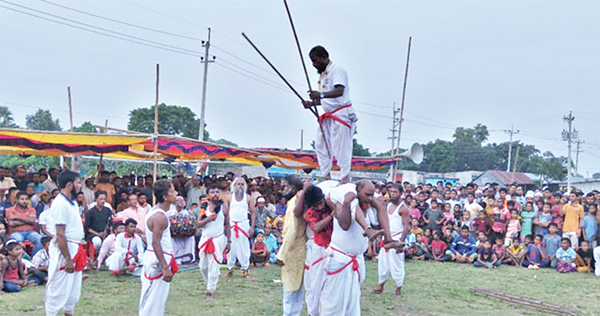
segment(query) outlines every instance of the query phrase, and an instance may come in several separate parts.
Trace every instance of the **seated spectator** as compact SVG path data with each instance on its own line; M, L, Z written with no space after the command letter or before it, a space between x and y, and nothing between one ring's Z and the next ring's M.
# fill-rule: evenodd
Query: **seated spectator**
M12 207L17 203L17 195L20 191L15 187L11 187L6 191L4 200L0 204L0 216L6 217L6 210L7 210Z
M95 192L96 201L96 205L86 213L85 218L84 228L86 235L86 240L91 242L97 252L100 249L103 241L107 236L108 228L110 224L111 214L112 212L106 206L106 191L99 190Z
M577 272L584 273L588 272L592 274L594 270L592 262L593 262L593 252L590 246L589 241L585 240L580 243L581 248L577 250L576 255L576 260Z
M121 233L125 231L125 224L122 222L118 222L113 225L112 233L108 236L105 239L100 250L97 260L94 264L94 267L98 270L100 269L106 258L113 254L115 250L115 246L116 236Z
M561 241L561 237L557 234L558 228L557 223L550 223L548 227L549 233L544 237L543 242L546 248L546 255L550 263L550 267L556 268L558 262L556 258L556 252L560 247Z
M506 255L506 248L502 239L496 239L494 244L492 247L492 248L496 254L496 256L499 262L501 262L505 259Z
M451 245L454 239L453 230L454 229L450 226L449 226L444 229L442 238L441 238L446 244L447 245ZM458 236L459 235L455 236L458 237ZM451 253L450 254L451 256Z
M125 223L125 232L119 233L116 238L114 251L106 260L106 264L108 268L114 275L118 275L122 270L126 270L126 272L137 276L141 275L141 259L144 253L144 246L143 242L139 236L135 234L137 222L133 219L129 218Z
M41 239L42 236L37 232L36 225L36 210L29 206L27 193L21 190L17 195L17 201L16 205L6 210L6 219L8 223L8 233L10 234L10 238L17 240L18 242L22 242L26 240L34 243L33 251L32 255L34 255L42 248Z
M477 235L477 237L475 245L478 250L482 247L483 247L483 242L488 239L486 235L482 232L478 232Z
M547 267L549 264L547 256L544 248L542 244L542 235L535 235L534 242L527 245L527 251L524 259L521 266L536 270L542 267Z
M272 226L269 222L266 226L268 237L264 239L264 243L266 244L267 248L270 252L271 253L269 261L271 263L275 263L277 259L276 255L280 246L274 233L275 230L276 232L276 228Z
M48 251L49 247L52 237L48 236L44 236L41 240L43 247L31 260L33 267L28 270L31 274L28 279L38 285L42 285L46 283L48 278L49 255Z
M0 285L3 285L2 291L7 292L20 292L22 288L28 285L28 282L25 275L24 268L21 258L23 254L23 249L20 243L14 239L9 239L5 244L2 250L5 256L6 257L0 260Z
M1 221L0 222L0 257L2 253L1 251L4 246L5 241L7 240L6 237L6 228L5 224Z
M286 213L287 209L287 205L286 200L284 196L280 194L277 198L278 198L277 203L275 207L276 209L276 216L280 217L284 217L284 216Z
M474 267L486 267L489 269L496 268L500 266L501 262L497 257L495 252L492 248L491 241L487 239L483 242L483 246L479 249L477 259L474 263Z
M477 250L475 239L470 235L468 226L463 226L461 229L461 235L454 240L450 248L453 254L451 259L461 263L473 263L477 256L476 252Z
M419 227L419 221L418 219L413 217L412 219L411 217L411 226L410 233L413 234L422 234L424 233L422 228Z
M270 251L267 248L264 242L264 233L261 231L259 231L256 236L256 241L253 243L251 251L251 262L252 266L269 266Z
M514 237L512 243L510 246L506 248L506 257L503 261L503 263L516 266L520 268L527 252L525 246L523 245L518 237Z
M131 218L137 222L136 233L145 241L145 226L146 212L146 208L139 205L138 200L138 195L134 193L129 193L127 196L128 207L122 211L121 217L124 222ZM182 214L190 215L188 211L184 209L185 207L185 199L183 203L179 202L182 205L180 210L175 213L179 213L179 211L186 211ZM169 212L169 216L174 215L170 210ZM140 197L144 194L139 194ZM141 198L145 200L145 197Z
M561 273L570 273L576 271L576 252L571 247L571 243L570 238L564 237L561 241L561 248L558 249L556 253L556 257L558 261L557 270Z
M426 242L425 243L423 234L419 233L416 236L415 250L413 258L415 260L424 260L425 258L425 254L428 253L428 246Z
M417 219L417 223L421 217L421 212L417 207L417 202L414 198L410 203L408 211L409 211L409 215L412 219L413 218Z
M433 240L431 243L431 252L425 253L425 259L439 262L450 261L451 256L446 254L447 246L445 242L441 239L441 235L440 231L433 231Z

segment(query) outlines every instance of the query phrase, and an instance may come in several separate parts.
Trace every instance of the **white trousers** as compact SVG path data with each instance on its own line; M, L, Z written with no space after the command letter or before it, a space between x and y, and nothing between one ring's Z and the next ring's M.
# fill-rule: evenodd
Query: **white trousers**
M209 238L203 235L199 242L199 267L203 278L207 285L207 291L213 293L216 289L220 274L220 265L223 260L223 252L227 243L227 239L225 235L213 238L212 241L215 247L215 253L204 253L205 245L209 239Z
M193 262L195 259L195 236L189 237L173 237L172 240L174 255L177 258L190 254ZM181 264L182 259L177 259L178 264Z
M325 279L320 301L320 316L336 316L340 315L349 316L361 316L360 300L361 296L361 291L360 287L365 277L365 267L363 254L355 258L359 268L355 271L352 267L351 257L345 255L334 251L327 261L324 265L325 271L328 273Z
M82 272L68 273L64 270L59 269L65 265L65 260L58 247L53 240L50 245L49 252L50 260L48 270L48 281L46 286L45 299L45 304L46 316L53 316L58 314L62 308L67 313L73 314L74 308L80 298L82 283ZM79 249L78 245L71 243L66 243L70 254L73 258Z
M599 246L595 248L593 253L594 255L595 262L595 266L594 271L595 269L595 275L598 277L600 277L600 246Z
M125 269L129 265L125 261L126 257L126 253L114 252L105 261L106 265L110 271ZM126 272L136 276L140 276L142 271L141 263L137 262L132 258L129 263L134 265L137 267L131 272L128 271ZM142 258L143 254L137 256Z
M242 270L248 270L250 263L250 256L251 252L249 239L242 232L238 232L237 236L232 221L231 226L231 242L230 251L227 255L227 269L231 270L235 265L236 261L239 261L241 266ZM243 221L237 223L240 229L247 233L250 230L249 221Z
M305 264L304 278L305 300L306 302L308 315L313 316L318 315L320 306L319 302L326 274L324 270L324 254L325 248L318 245L311 239L307 243L307 252Z
M568 238L571 242L571 247L575 249L576 248L578 248L579 244L579 237L577 236L577 232L563 232L562 238Z
M96 251L99 251L101 248L103 241L99 236L94 236L91 240L93 244Z
M387 251L383 248L381 248L379 253L378 260L378 274L379 278L378 283L381 284L385 283L390 276L391 276L397 287L402 287L405 277L405 256L404 252L397 253L395 249L390 249Z
M315 141L315 148L321 173L325 175L329 174L332 168L333 162L333 158L335 157L341 173L340 179L345 177L350 173L353 147L353 137L356 132L356 124L352 123L350 128L335 120L331 119L325 119L322 126L327 139L327 143L331 151L331 156L328 154L326 144L320 128L318 128Z
M152 280L149 279L161 274L162 273L162 269L155 254L152 252L146 252L142 261L143 263L143 271L141 277L141 284L142 282L139 309L139 316L160 316L164 315L166 304L169 294L170 282L165 282L162 277ZM165 254L165 260L169 263L171 258Z
M303 287L301 287L297 290L293 292L286 292L284 287L282 287L283 295L282 306L283 304L283 316L297 316L301 315L303 308Z

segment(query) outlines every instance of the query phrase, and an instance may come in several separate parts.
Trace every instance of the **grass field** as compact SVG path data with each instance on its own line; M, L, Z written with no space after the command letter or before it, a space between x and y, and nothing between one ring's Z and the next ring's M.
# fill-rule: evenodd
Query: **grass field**
M362 306L363 315L469 315L473 314L490 315L543 315L538 313L474 295L468 290L472 287L482 287L507 291L567 306L581 309L585 315L597 315L600 310L600 279L587 274L562 275L551 269L534 271L503 266L495 271L450 263L415 262L410 260L406 265L407 274L402 298L398 299L393 296L394 285L389 281L383 295L373 295L368 293L376 284L377 265L371 262L367 263L367 279L363 285ZM204 315L211 316L230 315L234 316L281 315L281 285L272 281L280 278L279 267L272 267L251 269L252 280L242 280L238 270L233 278L225 278L223 273L213 303L204 302L205 285L198 270L185 271L177 274L172 285L165 315ZM77 315L136 315L140 288L139 280L132 277L113 278L106 272L91 272L89 279L84 282L82 297L75 311ZM0 315L44 315L43 304L44 287L31 287L20 293L5 293L0 296Z

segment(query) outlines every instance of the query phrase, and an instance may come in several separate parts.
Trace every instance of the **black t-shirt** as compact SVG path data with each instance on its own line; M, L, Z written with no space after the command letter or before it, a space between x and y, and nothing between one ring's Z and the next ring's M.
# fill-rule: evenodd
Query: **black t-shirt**
M110 217L112 213L110 209L106 207L101 208L103 209L99 209L95 206L87 212L85 216L85 223L84 227L86 235L88 240L89 240L96 235L89 234L88 230L91 229L97 232L104 232L108 227L110 223Z
M493 256L494 252L492 248L486 251L484 247L481 247L478 252L479 258L484 262L492 262L493 260Z
M576 253L585 261L587 261L588 258L591 258L591 263L592 267L595 266L595 261L593 255L593 251L591 248L587 251L583 251L581 248L576 251ZM586 263L587 265L587 262Z

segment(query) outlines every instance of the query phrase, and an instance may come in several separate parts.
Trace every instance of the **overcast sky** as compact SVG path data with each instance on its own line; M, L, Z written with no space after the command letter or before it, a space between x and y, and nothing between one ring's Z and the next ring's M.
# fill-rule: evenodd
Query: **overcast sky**
M561 130L568 128L562 118L573 110L574 126L582 140L579 169L585 176L600 171L600 1L325 1L289 0L304 55L315 45L326 46L332 60L348 72L351 98L359 117L357 140L373 151L382 152L390 150L392 104L400 105L408 39L413 37L401 146L441 139L450 140L457 126L471 127L480 122L491 129L489 142L508 142L508 135L502 131L513 127L521 131L513 138L558 155L567 156L567 143L561 140ZM182 1L121 0L99 1L50 0L55 3L104 17L177 35L170 35L116 23L69 10L38 0L6 0L25 7L18 7L1 0L0 6L0 105L9 107L18 125L25 126L25 116L38 108L49 109L65 129L69 127L67 85L72 89L75 127L86 121L102 126L107 118L111 127L126 128L130 110L154 104L155 64L161 64L160 102L190 107L199 116L201 103L202 67L198 55L203 49L198 39L207 39L207 27L213 28L210 54L218 57L209 67L206 118L211 137L228 139L246 147L300 148L300 130L305 130L305 148L309 145L317 129L315 119L285 87L239 34L244 31L302 93L307 89L299 57L282 1ZM96 34L4 8L9 8L127 40ZM308 65L313 87L318 77L316 70ZM142 42L162 49L141 45L130 41Z

